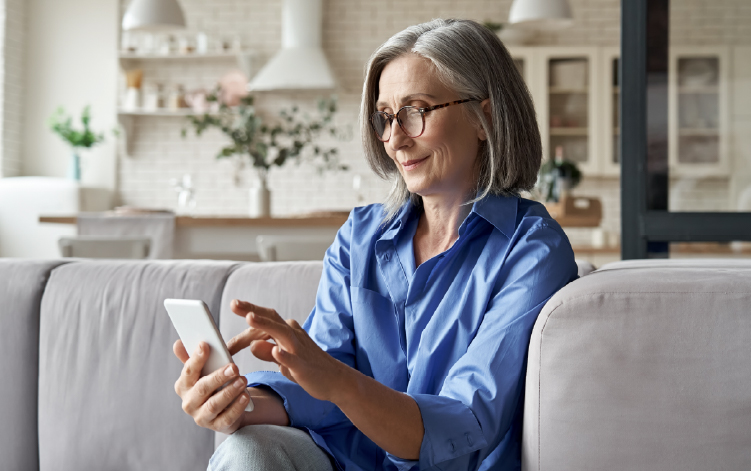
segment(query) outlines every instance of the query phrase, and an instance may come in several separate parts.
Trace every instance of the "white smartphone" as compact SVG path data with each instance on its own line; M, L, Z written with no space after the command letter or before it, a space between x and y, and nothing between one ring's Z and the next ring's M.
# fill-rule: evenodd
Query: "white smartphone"
M209 356L201 371L202 376L208 375L230 363L234 363L223 339L215 323L207 305L202 300L174 299L165 299L164 305L171 320L187 352L190 356L202 340L210 346ZM252 398L246 407L246 411L253 411L253 403Z

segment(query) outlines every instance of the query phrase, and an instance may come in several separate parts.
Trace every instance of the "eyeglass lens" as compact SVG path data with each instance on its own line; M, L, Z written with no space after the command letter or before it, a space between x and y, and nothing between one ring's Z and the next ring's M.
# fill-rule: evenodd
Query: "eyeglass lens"
M407 136L412 137L417 137L423 133L423 120L422 115L418 109L414 107L403 107L397 112L396 119ZM373 126L378 138L383 141L388 141L391 135L392 121L386 113L380 112L376 112L372 117Z

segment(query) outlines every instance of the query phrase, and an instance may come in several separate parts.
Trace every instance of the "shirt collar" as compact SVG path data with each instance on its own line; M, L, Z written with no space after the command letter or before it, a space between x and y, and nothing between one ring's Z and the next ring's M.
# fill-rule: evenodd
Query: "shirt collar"
M491 224L508 238L511 239L516 229L516 221L518 202L519 198L515 196L504 196L489 194L486 197L474 203L470 214L474 213L481 217ZM414 216L414 205L408 200L402 207L392 221L386 226L385 230L380 239L394 239L400 230L407 225L408 219Z
M407 225L408 219L414 215L414 207L411 201L407 200L403 205L391 221L385 225L384 231L379 239L382 240L386 240L395 239L400 230Z
M504 196L488 194L487 196L473 204L472 212L483 218L491 224L508 238L511 239L516 229L516 218L519 198L515 196Z

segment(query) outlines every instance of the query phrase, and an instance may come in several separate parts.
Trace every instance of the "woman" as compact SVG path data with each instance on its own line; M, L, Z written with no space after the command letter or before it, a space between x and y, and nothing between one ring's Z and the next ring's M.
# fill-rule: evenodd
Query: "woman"
M185 409L200 426L233 434L213 455L209 469L334 469L457 469L519 469L523 386L527 348L532 327L541 307L557 290L576 277L576 267L568 238L540 204L519 198L519 191L532 189L541 161L541 145L531 98L508 53L494 34L472 21L436 20L403 30L381 46L369 60L361 108L362 132L366 156L374 172L394 183L386 204L355 208L326 255L316 305L303 327L292 321L285 322L274 310L234 300L232 310L245 318L251 328L229 342L232 354L249 345L255 356L279 364L282 373L256 372L243 379L232 366L199 380L206 351L198 351L190 359L178 340L174 352L186 365L175 386ZM244 413L248 395L252 396L256 410ZM218 386L234 380L236 386L217 391Z

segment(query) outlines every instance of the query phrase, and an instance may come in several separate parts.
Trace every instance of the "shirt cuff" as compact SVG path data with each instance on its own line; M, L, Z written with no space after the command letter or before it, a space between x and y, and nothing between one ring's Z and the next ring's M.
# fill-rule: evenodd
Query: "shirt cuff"
M315 429L325 417L329 415L336 407L333 403L316 399L309 395L302 387L288 379L278 372L268 371L258 371L247 374L248 388L261 385L268 387L281 397L292 427Z
M424 429L424 435L420 451L419 468L424 469L430 468L442 462L457 458L487 446L487 442L477 419L471 409L459 400L444 396L421 394L412 394L411 397L416 401L422 417ZM394 465L398 466L397 462L393 459Z

